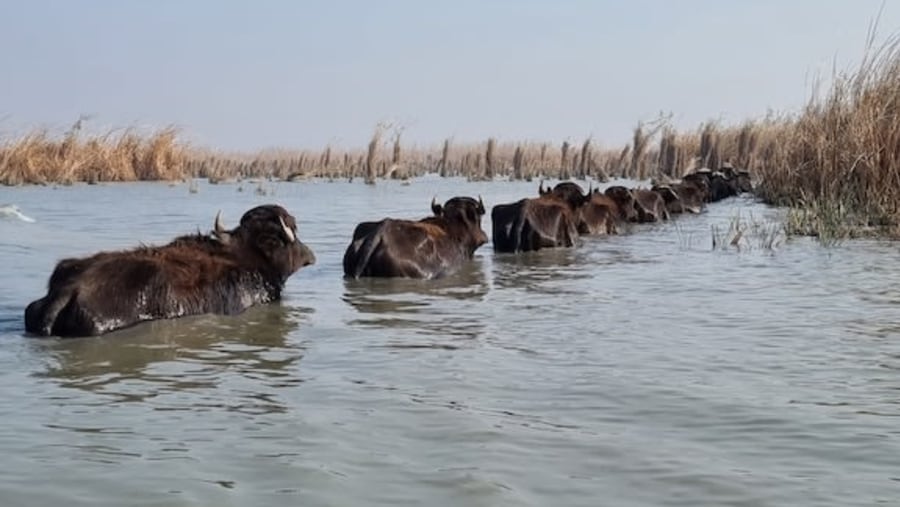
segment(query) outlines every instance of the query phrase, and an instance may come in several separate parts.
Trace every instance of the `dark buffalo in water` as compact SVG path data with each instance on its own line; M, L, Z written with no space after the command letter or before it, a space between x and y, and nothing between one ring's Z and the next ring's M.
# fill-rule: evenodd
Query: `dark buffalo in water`
M598 191L594 191L593 198L594 202L603 203L609 205L610 201L614 205L613 210L619 219L628 222L637 222L639 217L634 193L629 189L623 186L616 185L608 187L601 195Z
M572 182L563 182L556 185L552 190L539 188L540 194L545 197L554 197L561 200L567 204L576 220L578 233L584 235L598 235L615 234L617 230L617 223L622 212L615 203L605 195L593 192L590 188L586 195L580 186Z
M651 189L662 197L667 211L671 214L677 214L685 212L680 196L673 188L671 184L654 184Z
M753 189L750 174L747 170L741 169L735 169L729 164L725 164L720 170L727 180L731 181L738 194L743 193L749 193L753 191Z
M666 208L670 214L691 213L701 213L705 200L704 194L698 186L688 182L679 182L671 184L656 185L651 189L660 194L664 201Z
M635 204L638 214L638 222L645 223L655 222L669 219L669 214L666 208L665 202L660 194L649 189L632 189L635 200Z
M578 229L580 234L597 235L604 235L617 234L621 226L626 220L622 217L623 212L614 201L607 196L598 192L591 191L589 195L590 199L580 209Z
M29 304L25 311L25 326L28 333L43 336L55 335L66 337L97 335L144 321L208 313L232 315L239 313L251 306L278 300L287 279L298 270L315 262L314 253L296 237L296 221L282 206L264 205L246 211L237 228L226 230L217 214L214 231L209 235L198 234L182 236L163 246L144 246L125 251L101 252L89 257L66 259L59 262L50 278L46 296Z
M551 189L543 187L543 181L539 187L539 196L547 198L555 198L560 200L568 206L571 212L575 213L581 206L589 200L580 186L573 182L561 182Z
M711 202L710 177L712 173L707 169L703 169L688 174L682 177L680 184L694 187L699 195L703 202Z
M454 272L466 261L472 258L476 249L487 242L487 237L481 227L481 219L485 212L484 203L468 197L453 197L442 206L432 201L433 216L416 221L387 218L377 222L363 222L357 226L343 259L344 275L351 278L376 277L438 278Z
M514 203L494 206L491 213L493 246L495 251L512 253L539 250L544 248L565 247L574 246L578 235L578 216L577 209L573 209L573 202L557 196L551 191L545 191L542 183L539 189L540 197L523 199Z
M707 169L701 169L683 177L681 181L696 185L705 191L705 202L714 202L746 192L752 192L752 186L749 172L745 170L736 170L729 164L724 164L720 171L711 171Z

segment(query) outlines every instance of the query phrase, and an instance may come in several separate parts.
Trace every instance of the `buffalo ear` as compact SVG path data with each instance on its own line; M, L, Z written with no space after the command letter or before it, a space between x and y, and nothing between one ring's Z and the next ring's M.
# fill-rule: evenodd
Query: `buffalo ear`
M442 215L443 210L441 205L437 203L436 198L437 197L434 197L431 204L431 208L434 215L438 217Z

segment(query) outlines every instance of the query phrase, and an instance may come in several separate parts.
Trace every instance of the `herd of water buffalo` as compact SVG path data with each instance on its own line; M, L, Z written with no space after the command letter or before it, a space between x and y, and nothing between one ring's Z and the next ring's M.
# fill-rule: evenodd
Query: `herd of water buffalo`
M98 335L145 321L209 313L230 315L240 313L251 306L279 300L287 279L298 270L315 262L315 253L298 239L295 218L279 205L262 205L245 212L236 228L227 229L217 214L211 233L180 236L165 246L144 246L124 251L100 252L88 257L60 260L49 279L47 295L27 305L24 316L26 332L33 335L70 337ZM701 170L686 175L678 182L636 190L614 185L601 192L566 181L546 190L541 182L538 196L492 207L492 244L497 252L522 252L551 247L573 246L578 235L616 234L625 223L667 220L672 213L699 213L705 204L751 190L749 173L726 166L717 171ZM416 221L389 218L358 224L342 261L346 277L389 277L434 278L450 274L471 258L476 250L489 241L480 224L486 210L481 198L453 197L442 205L432 200L432 216Z

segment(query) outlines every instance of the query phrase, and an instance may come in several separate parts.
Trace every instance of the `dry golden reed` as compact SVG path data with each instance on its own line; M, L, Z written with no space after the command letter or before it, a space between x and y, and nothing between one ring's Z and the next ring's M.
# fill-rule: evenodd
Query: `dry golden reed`
M186 147L177 141L175 128L167 128L142 136L131 130L102 135L86 136L81 133L80 119L63 136L55 138L45 130L38 130L13 141L0 144L0 183L7 185L86 182L93 183L100 181L170 180L183 177L189 159Z

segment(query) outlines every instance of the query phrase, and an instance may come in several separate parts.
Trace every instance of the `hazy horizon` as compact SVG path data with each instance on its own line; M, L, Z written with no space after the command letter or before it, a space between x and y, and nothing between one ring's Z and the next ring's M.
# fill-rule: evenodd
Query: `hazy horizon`
M408 1L302 3L270 1L247 4L235 2L71 2L59 1L5 2L0 27L0 64L5 74L0 83L0 137L14 136L43 126L59 132L87 114L89 129L178 126L188 142L225 150L253 150L280 147L364 146L380 121L402 126L404 144L434 145L451 136L456 142L477 142L492 136L502 140L579 141L591 136L599 146L618 146L629 140L634 125L670 112L675 126L689 129L714 118L727 124L764 116L767 111L796 111L809 98L814 81L855 65L863 54L868 30L882 5L881 1L718 2L713 0L612 2L460 1L449 7ZM900 28L900 4L885 3L876 38L881 42Z

